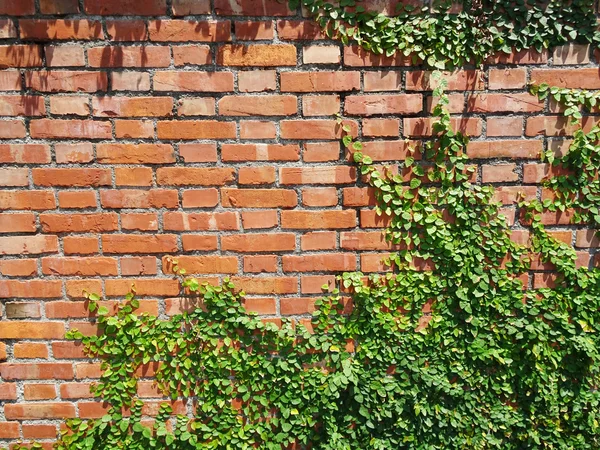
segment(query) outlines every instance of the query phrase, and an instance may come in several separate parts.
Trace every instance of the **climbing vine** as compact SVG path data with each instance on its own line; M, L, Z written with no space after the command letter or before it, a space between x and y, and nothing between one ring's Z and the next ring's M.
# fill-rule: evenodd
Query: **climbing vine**
M510 53L514 50L535 49L539 51L572 42L600 45L600 33L597 29L594 0L543 0L484 0L434 1L432 5L419 8L399 2L398 10L382 12L365 9L361 2L356 0L289 0L291 9L297 9L300 5L305 8L328 36L338 38L345 44L353 42L369 51L391 57L398 52L407 57L422 61L429 66L442 69L462 66L469 63L482 64L488 58L498 52Z
M297 445L321 450L458 449L597 449L600 445L600 271L576 267L574 249L553 239L544 229L540 216L555 205L581 209L579 220L594 219L596 200L566 194L582 188L600 151L597 129L577 136L568 153L554 164L569 163L573 175L549 179L548 186L560 194L552 204L535 200L520 203L527 220L531 221L532 239L528 246L512 242L508 225L493 197L493 188L471 183L473 170L466 156L467 137L451 129L443 80L434 93L440 99L434 110L436 139L416 148L397 168L378 169L349 133L342 139L377 198L377 214L389 216L386 239L401 248L386 261L393 269L384 275L342 274L338 288L317 302L310 327L284 319L279 327L244 311L241 293L227 280L217 287L199 283L172 259L173 271L180 276L183 293L194 303L190 311L165 319L135 312L139 304L133 293L114 315L100 303L97 295L89 294L90 311L95 312L101 333L89 337L73 330L68 337L82 341L87 355L102 362L103 375L91 392L109 406L103 418L88 420L70 419L56 449L282 449ZM553 287L531 290L521 281L535 259L555 266L558 274ZM143 418L153 410L138 394L141 374L151 372L165 399L151 422ZM548 89L538 88L536 94L543 97Z

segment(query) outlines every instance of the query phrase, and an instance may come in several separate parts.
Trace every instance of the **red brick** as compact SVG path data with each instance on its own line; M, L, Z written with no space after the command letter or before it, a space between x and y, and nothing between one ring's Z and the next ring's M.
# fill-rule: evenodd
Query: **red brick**
M17 30L14 21L9 19L0 20L0 39L17 38Z
M285 44L242 45L236 44L234 45L224 45L218 48L217 59L217 64L224 66L257 66L261 67L284 66L296 66L296 46Z
M237 40L272 40L274 36L274 27L272 21L234 21L235 29L235 35Z
M8 319L24 319L39 318L41 317L40 304L37 302L22 302L6 302L5 307L6 315Z
M173 140L186 139L184 140L205 139L234 139L236 136L236 124L233 122L226 122L210 120L181 120L179 121L159 121L157 125L157 133L159 139Z
M175 66L198 65L207 65L212 63L212 54L209 46L205 45L199 45L184 45L172 47L174 64Z
M179 284L178 280L170 279L154 279L143 278L139 279L111 279L105 281L106 291L106 296L110 297L119 296L123 296L131 292L133 284L136 293L141 296L151 295L154 296L171 296L179 294Z
M344 232L340 233L340 247L344 249L356 251L361 250L391 250L394 246L385 239L385 233L378 231L360 231L356 232Z
M443 72L442 79L447 82L447 91L478 90L483 90L485 85L484 74L482 71L470 70L460 70L452 72ZM439 85L439 83L431 79L432 71L414 71L412 72L407 72L406 87L407 90L423 91L431 91Z
M247 208L294 208L297 204L297 195L295 191L283 189L221 189L221 202L224 207Z
M430 118L405 118L404 123L403 132L405 136L414 137L433 136L433 127L437 120ZM479 136L482 132L482 123L480 118L467 118L463 117L459 118L454 117L450 119L450 124L453 130L462 132L464 134L470 136Z
M76 413L75 406L71 403L44 403L37 402L33 403L29 403L11 404L5 405L5 417L10 420L14 419L23 420L48 419L59 419L72 418L76 417Z
M62 399L85 398L92 398L94 394L90 394L91 383L84 383L74 382L72 383L64 383L60 385L60 396Z
M149 16L162 15L166 14L166 0L149 0L141 3L136 0L84 0L84 10L86 14L93 15L145 15Z
M63 97L52 97L50 100L50 110L52 114L59 115L74 115L85 116L89 115L90 110L89 105L89 101L87 97L75 96L67 96Z
M10 91L14 90L19 91L21 90L21 79L20 72L16 70L9 70L7 71L0 71L0 90L5 91Z
M78 19L74 20L52 19L21 19L19 23L21 39L39 40L94 40L103 39L104 35L101 22L93 20Z
M544 103L538 100L530 94L522 93L517 94L476 94L469 96L467 103L469 112L536 112L543 110Z
M551 86L579 89L600 89L600 75L597 68L578 68L575 70L572 68L567 68L563 69L534 69L531 73L531 84L540 84L545 83Z
M354 183L357 178L356 168L351 166L322 166L320 167L293 167L280 169L280 183L284 185L295 184L345 184Z
M45 384L33 383L29 384L24 384L24 400L45 400L52 399L56 397L56 389L55 385L51 384Z
M399 119L392 118L390 119L365 119L362 121L363 125L363 136L384 137L398 137L399 133Z
M317 40L326 38L318 24L314 21L310 20L304 20L300 21L296 20L278 20L277 25L278 37L283 40Z
M317 231L307 233L301 236L301 250L305 251L318 250L328 250L336 248L336 233L329 231Z
M595 125L597 121L597 117L583 117L581 124L572 124L569 118L561 116L559 117L555 116L547 117L538 116L527 118L525 130L525 136L532 136L542 135L551 136L572 136L576 130L583 128L584 132L589 132Z
M229 230L235 230L239 229L239 214L236 212L227 212L207 213L209 212L195 213L165 212L163 216L165 230L182 231L206 231Z
M0 127L0 139L24 138L26 135L25 125L22 119L17 119L13 120L6 120L2 121L2 127Z
M281 211L281 225L283 229L333 229L354 228L356 225L356 212L351 210L337 211L326 210L324 211Z
M54 214L45 213L40 215L40 223L44 232L60 233L71 232L87 232L110 231L115 231L118 227L118 221L117 214L113 213L108 213Z
M17 396L16 383L8 383L6 382L1 385L0 386L0 400L17 400ZM0 437L2 436L0 433Z
M125 234L121 235L117 234L111 234L107 235L102 235L103 251L109 254L114 253L118 254L137 253L173 253L177 252L177 240L175 235L165 234L145 235Z
M275 144L223 144L221 148L221 156L223 161L231 161L235 162L240 161L298 161L300 158L300 149L298 145L294 144L289 145Z
M207 235L184 234L182 237L182 243L184 251L212 251L217 249L218 245L217 240L218 240L216 235Z
M314 119L310 120L282 120L280 123L282 139L334 139L339 138L344 134L342 126L347 125L352 129L351 134L356 134L357 123L352 121L347 121L342 124L338 124L336 120L325 120Z
M92 144L88 142L83 142L79 143L55 143L55 154L57 164L82 163L88 163L94 160L94 153Z
M185 190L182 195L182 208L214 208L219 202L218 190L214 188L210 188L208 189L195 189Z
M275 123L268 121L249 120L245 121L240 121L240 139L274 139L276 136L276 132Z
M37 259L18 259L10 260L4 259L6 260L0 261L0 273L5 276L26 277L32 276L37 274Z
M85 65L84 47L77 45L46 45L45 50L46 62L48 67L81 67Z
M215 100L211 98L184 98L178 101L178 115L201 116L211 116L215 115Z
M88 62L90 67L168 67L171 61L170 48L163 46L105 46L101 47L87 48Z
M586 45L573 43L569 43L555 48L553 54L553 65L564 65L587 64L590 62L590 45Z
M510 136L521 136L523 133L523 117L487 117L487 137Z
M340 97L336 95L321 95L319 96L304 96L302 99L302 110L304 116L330 116L334 114L338 114L340 110Z
M394 55L389 57L382 55L377 55L358 46L354 45L352 46L345 46L343 60L345 66L358 67L372 67L395 66L409 66L413 65L411 56L407 57L402 54L402 52L398 52Z
M172 98L166 97L94 97L92 101L93 115L99 117L161 117L170 116L173 108L173 102Z
M135 275L155 275L157 272L157 262L155 257L151 256L144 256L142 257L124 257L120 258L121 274L126 276Z
M118 91L146 91L150 90L150 77L148 73L128 72L111 72L112 85L112 89Z
M19 422L0 422L0 438L5 439L18 439L20 436L19 426Z
M40 186L78 186L83 187L111 185L111 174L109 169L90 169L68 168L33 168L32 172L34 184Z
M281 73L281 92L320 92L347 91L358 90L360 86L360 72L312 72L285 72Z
M276 314L276 306L275 299L271 297L262 297L258 298L245 298L243 302L244 306L248 312L252 312L263 315L269 315ZM260 256L256 258L269 258Z
M282 3L276 2L275 3L258 0L215 0L214 5L214 10L217 15L224 15L228 16L232 15L255 16L281 16L292 15L292 12L289 8L287 3L283 2Z
M304 294L320 294L324 292L322 286L326 284L330 287L327 291L331 290L335 285L335 277L330 275L323 276L321 275L302 275L301 278L301 292Z
M36 91L47 92L89 92L106 91L108 84L107 74L103 72L90 71L44 70L40 71L30 71L25 73L25 86Z
M356 269L356 255L349 253L338 253L330 254L323 253L312 255L284 255L282 258L283 272L303 272L352 271Z
M542 149L542 141L538 140L505 140L501 141L473 141L468 144L468 156L471 158L516 158L537 159L541 153Z
M423 107L421 94L403 94L401 95L352 95L347 97L345 103L345 113L352 115L398 114L413 114L421 112Z
M177 16L181 16L203 14L209 14L211 9L210 2L209 0L173 0L172 6L173 10L173 15Z
M167 144L130 144L108 143L106 144L97 144L97 160L99 163L110 164L156 164L175 163L175 159L173 147Z
M0 237L0 254L5 255L37 254L48 253L54 253L58 252L58 240L56 236L49 236L38 235L34 236L20 236Z
M227 41L231 40L231 21L206 21L184 20L159 20L150 20L148 28L149 37L151 41L164 42L186 42L190 41L195 42L212 42Z
M366 92L371 91L398 91L402 89L402 77L400 72L396 71L376 71L372 72L370 71L364 73L364 89Z
M270 233L266 234L246 234L226 235L221 237L221 249L225 251L242 252L242 253L253 252L269 252L292 251L296 249L296 241L294 233Z
M46 257L41 259L42 265L42 272L46 275L91 276L98 276L117 275L117 261L115 258L103 257L89 257L91 258L77 257L68 258L62 257Z
M548 61L548 52L545 50L541 53L533 49L519 51L513 50L512 53L508 54L504 52L499 52L495 55L489 58L488 61L492 64L508 64L512 65L525 64L546 64Z
M329 46L327 45L312 45L303 47L303 64L339 64L341 61L340 47L333 45Z
M38 164L49 163L51 159L49 146L42 144L0 144L0 163L34 164Z
M269 211L246 211L242 212L242 222L244 229L266 229L273 228L277 227L279 222L278 216L276 210L271 210Z
M54 209L56 205L53 193L49 191L32 190L22 191L2 190L0 193L0 209L27 210L41 210Z
M525 68L511 69L490 69L489 74L489 88L494 90L499 89L524 89L527 82L527 72Z
M42 47L38 45L28 44L14 44L12 45L0 45L0 68L21 67L38 67L42 66ZM12 0L1 0L4 1L12 2Z
M121 168L117 167L115 170L116 186L148 186L152 184L153 175L151 168Z
M29 184L28 177L28 169L24 168L0 168L0 186L26 186ZM0 195L0 203L7 200Z
M35 9L34 0L20 0L16 2L12 0L0 0L0 14L5 15L11 15L18 16L31 15L35 13Z
M58 138L69 139L108 139L112 137L112 131L110 122L106 122L87 120L70 120L48 119L37 119L30 122L30 133L33 138L50 139Z
M144 41L148 40L148 34L145 22L141 20L106 20L108 35L112 41Z
M26 439L55 439L57 436L57 432L56 425L36 424L22 424L23 437Z
M92 237L72 236L65 236L63 239L63 249L65 254L93 254L98 253L98 239L96 236Z
M518 181L518 175L519 174L515 173L516 165L513 163L509 164L489 165L482 165L482 183L498 183L513 182Z
M44 343L20 342L14 344L13 352L16 359L36 359L38 358L43 359L48 359L48 346Z
M215 143L211 143L185 144L179 144L179 155L186 163L201 162L217 162L217 151Z
M320 142L308 143L308 142L304 144L303 158L304 162L318 162L337 161L340 156L340 142Z
M5 116L40 116L45 115L46 111L44 103L43 97L39 96L25 95L0 95L0 115Z
M277 256L273 255L257 255L253 256L243 256L243 268L244 272L251 273L273 273L277 271ZM248 306L247 302L245 306Z
M226 96L221 98L218 102L219 114L223 116L283 116L296 114L297 110L297 100L295 96L287 95L271 95L267 96Z
M96 195L94 191L59 191L58 195L59 203L59 208L82 208L97 208Z
M115 120L115 136L118 138L154 138L154 123L150 120Z
M187 272L191 274L213 274L217 273L228 274L234 274L238 272L238 261L237 257L231 256L190 256L180 255L177 259L180 266L186 269ZM163 258L163 271L167 273L164 267L168 267L168 263Z
M302 205L310 207L320 207L333 206L337 205L338 201L338 196L336 188L330 187L332 188L307 188L302 190Z
M261 167L240 167L238 174L238 183L242 185L252 185L271 184L275 182L276 173L275 172L275 168L270 166L265 166Z
M296 277L284 277L280 276L276 277L231 277L232 282L238 290L251 294L287 294L296 293L298 288L298 281Z
M235 173L234 169L230 168L204 168L178 167L174 168L162 167L157 170L157 181L159 185L177 185L182 186L191 185L203 186L216 185L223 185L228 184L234 181Z
M276 90L276 71L272 70L257 70L255 71L242 71L238 72L238 86L240 92L263 92Z
M0 323L0 336L4 339L60 339L64 338L65 332L65 328L63 322L16 321L7 321ZM18 365L12 370L10 364L1 364L0 369L3 372L5 368L16 377L18 377L17 371L22 367L27 365ZM52 365L48 366L41 367L47 369L52 369ZM8 379L7 375L2 372L2 376ZM31 366L34 370L36 366Z

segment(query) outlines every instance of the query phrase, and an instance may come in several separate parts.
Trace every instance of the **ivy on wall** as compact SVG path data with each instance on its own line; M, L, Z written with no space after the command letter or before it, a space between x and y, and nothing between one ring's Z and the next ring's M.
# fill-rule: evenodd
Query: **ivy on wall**
M509 226L493 200L494 188L470 183L472 171L465 152L469 138L451 129L443 80L434 94L441 98L434 110L436 140L424 144L396 168L378 169L349 135L342 140L377 196L377 213L391 217L385 237L401 248L388 259L395 270L382 276L348 272L340 278L340 288L318 301L310 329L285 320L280 327L262 321L242 308L242 296L228 280L218 287L200 284L173 261L184 291L198 302L191 311L166 319L136 313L138 302L132 294L114 316L100 304L97 296L89 295L90 309L97 313L101 334L87 337L73 330L68 337L82 341L88 357L101 359L104 373L92 392L110 406L105 416L96 420L71 419L56 449L282 449L298 443L322 450L393 449L597 449L600 445L600 271L576 267L574 249L553 239L542 226L541 214L553 208L578 208L578 221L596 221L598 199L583 191L599 156L598 129L577 135L568 153L553 164L568 164L568 173L547 180L558 196L550 203L534 200L520 204L532 224L532 240L528 247L511 241ZM157 389L174 403L165 402L153 423L144 422L144 404L137 394L138 376L151 368L155 373ZM555 287L527 291L520 278L535 258L555 265L558 273ZM579 100L568 100L567 114L574 118ZM541 98L557 90L543 86L533 89ZM572 90L567 98L575 99L584 94ZM399 173L411 172L408 182Z
M423 61L428 66L444 69L470 64L481 64L489 57L498 52L511 53L513 49L518 51L531 48L539 51L572 42L600 45L600 33L597 28L594 0L543 0L484 0L434 1L432 6L425 6L420 9L400 3L398 11L384 13L365 9L360 1L352 0L331 1L325 0L289 0L290 8L295 9L301 6L307 10L328 36L338 38L345 44L353 42L374 53L390 56L400 51L404 56Z

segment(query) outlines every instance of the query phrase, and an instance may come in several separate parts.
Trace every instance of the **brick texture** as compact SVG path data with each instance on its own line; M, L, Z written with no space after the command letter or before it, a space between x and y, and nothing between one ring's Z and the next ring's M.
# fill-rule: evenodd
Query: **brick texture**
M167 256L177 255L181 266L212 283L228 276L247 293L247 308L272 318L306 319L324 283L332 284L334 275L345 270L385 271L381 258L395 249L381 237L387 219L374 214L374 193L365 187L338 141L343 132L332 115L342 113L353 133L365 142L364 151L380 164L395 164L406 157L410 146L432 137L432 72L403 56L381 57L327 39L313 22L288 9L286 1L195 0L0 0L0 306L0 448L20 440L53 439L64 417L96 417L104 411L89 395L89 382L100 375L98 364L82 361L81 347L64 340L65 331L75 326L94 332L82 300L84 290L99 292L112 308L135 283L145 312L175 314L182 308ZM453 126L471 136L468 152L480 183L495 185L506 216L514 223L518 195L540 195L543 179L556 171L537 160L544 147L562 149L573 130L555 109L527 94L528 82L543 82L573 88L600 89L597 53L587 46L570 45L541 53L527 51L491 58L486 66L447 73ZM584 265L600 245L592 230L571 228L567 214L543 216L560 240L575 244ZM549 276L540 265L530 276L538 285ZM528 233L515 229L514 238L526 243ZM156 395L148 382L143 397Z

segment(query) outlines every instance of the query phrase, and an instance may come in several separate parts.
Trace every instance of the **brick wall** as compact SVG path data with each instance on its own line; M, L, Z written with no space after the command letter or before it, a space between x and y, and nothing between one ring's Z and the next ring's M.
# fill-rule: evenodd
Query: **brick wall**
M391 249L380 233L385 220L374 215L372 193L362 186L338 141L341 131L332 114L343 113L373 159L393 165L406 156L408 146L431 136L429 73L402 57L380 58L323 38L314 23L287 9L285 0L0 0L0 299L0 444L23 439L53 439L63 417L97 417L103 409L89 398L88 385L99 373L99 366L82 359L81 348L62 338L70 327L93 332L82 297L83 289L101 293L114 305L135 284L144 311L168 316L183 308L166 257L175 254L184 268L213 283L228 275L247 293L248 308L275 319L282 316L307 317L323 283L331 283L336 272L358 270L369 272L385 270L380 259ZM514 202L520 191L529 197L546 195L539 184L550 168L538 161L542 148L564 149L572 130L555 105L540 103L526 92L526 84L534 80L568 87L600 89L598 53L585 46L570 46L546 53L526 52L492 58L486 67L465 69L449 75L450 105L456 127L473 136L468 151L478 168L478 182L494 184L519 241L526 242L528 231L518 224ZM589 265L598 242L591 231L568 226L568 215L544 215L545 224L556 226L556 236L578 247L581 265ZM549 267L536 264L530 278L531 286L544 286L551 278ZM154 396L149 382L142 385L143 395Z

